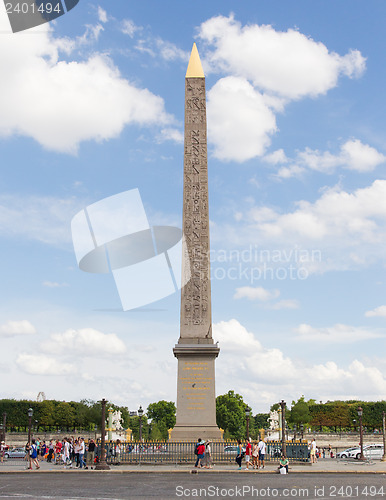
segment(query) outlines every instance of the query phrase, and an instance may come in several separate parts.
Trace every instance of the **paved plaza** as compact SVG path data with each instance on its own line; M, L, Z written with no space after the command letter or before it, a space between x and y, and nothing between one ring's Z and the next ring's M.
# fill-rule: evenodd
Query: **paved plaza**
M326 474L318 473L315 468L313 474L302 472L286 475L262 473L261 474L233 473L226 471L206 472L191 475L188 470L181 470L179 474L168 467L162 474L163 467L153 467L150 473L141 468L142 473L133 470L129 473L118 473L109 471L101 473L85 472L62 474L55 473L47 474L41 471L26 474L18 472L0 476L0 499L36 499L43 500L55 498L68 499L122 500L139 498L143 499L210 498L297 498L319 499L335 498L380 499L386 497L384 474L351 474L347 473L335 474Z

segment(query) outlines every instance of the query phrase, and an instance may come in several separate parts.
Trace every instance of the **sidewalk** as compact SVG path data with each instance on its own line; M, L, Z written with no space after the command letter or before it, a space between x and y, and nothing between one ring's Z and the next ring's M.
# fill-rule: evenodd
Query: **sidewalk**
M46 462L40 462L40 470L26 470L26 462L21 461L17 462L0 464L0 474L4 474L25 472L27 474L57 473L78 474L113 473L113 474L132 473L191 473L192 471L202 474L230 473L235 474L273 474L277 472L278 463L268 463L263 470L245 470L245 464L243 464L243 469L239 471L236 464L227 464L215 465L213 469L194 469L193 464L187 465L177 465L173 464L165 465L140 465L124 464L119 466L111 465L109 471L100 471L71 468ZM356 460L319 459L316 464L304 463L298 463L290 464L290 474L304 473L309 474L353 474L386 474L386 462L377 461L363 462Z

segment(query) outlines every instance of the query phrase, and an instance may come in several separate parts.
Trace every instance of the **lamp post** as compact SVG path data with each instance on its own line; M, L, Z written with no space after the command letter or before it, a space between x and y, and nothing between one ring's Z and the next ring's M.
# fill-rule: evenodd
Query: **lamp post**
M363 452L363 428L362 421L363 411L362 407L358 407L357 410L358 415L359 419L360 433L360 445L361 451L360 456L360 460L365 460Z
M3 427L2 440L3 441L5 442L6 438L6 420L7 414L5 411L3 414L3 425L2 423Z
M385 423L385 411L383 411L383 440L384 452L383 454L382 461L386 462L386 440Z
M138 410L139 422L139 439L141 443L142 441L142 417L144 412L141 405L140 406Z
M301 435L301 440L303 440L304 429L304 425L302 424L300 425Z
M31 427L32 423L33 409L31 408L29 408L28 413L28 419L29 417L28 424L28 442L31 443Z
M106 405L107 401L103 398L101 402L102 407L101 424L101 445L100 460L97 464L95 468L97 470L109 470L110 468L106 461L105 438L106 429L105 427L106 409Z
M246 421L246 438L248 442L249 440L249 424L251 409L247 405L245 409Z
M282 453L285 458L286 456L286 452L285 433L285 413L286 403L283 399L279 404L280 404L281 410L281 420L282 418L281 424L282 438L281 436L282 444Z

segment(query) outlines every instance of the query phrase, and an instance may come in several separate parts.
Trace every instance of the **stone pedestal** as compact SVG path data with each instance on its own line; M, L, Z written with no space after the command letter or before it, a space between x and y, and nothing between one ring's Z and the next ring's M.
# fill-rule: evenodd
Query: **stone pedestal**
M173 350L174 354L178 359L177 404L177 422L171 433L171 441L195 441L199 438L206 440L222 440L222 434L216 423L215 386L215 359L220 351L216 344L177 344Z

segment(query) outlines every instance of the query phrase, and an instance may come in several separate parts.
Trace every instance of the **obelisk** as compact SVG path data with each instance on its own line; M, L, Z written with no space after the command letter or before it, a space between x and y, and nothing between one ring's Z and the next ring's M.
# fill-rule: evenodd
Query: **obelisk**
M177 409L176 424L171 433L171 441L195 441L199 438L216 440L222 438L222 434L216 424L215 383L215 359L219 353L219 347L215 345L212 336L210 267L209 250L209 224L206 107L205 78L196 45L194 43L185 79L185 119L184 152L183 224L183 231L187 251L183 254L182 273L182 283L186 282L187 273L191 273L190 279L181 289L180 339L172 351L178 360L177 399Z

